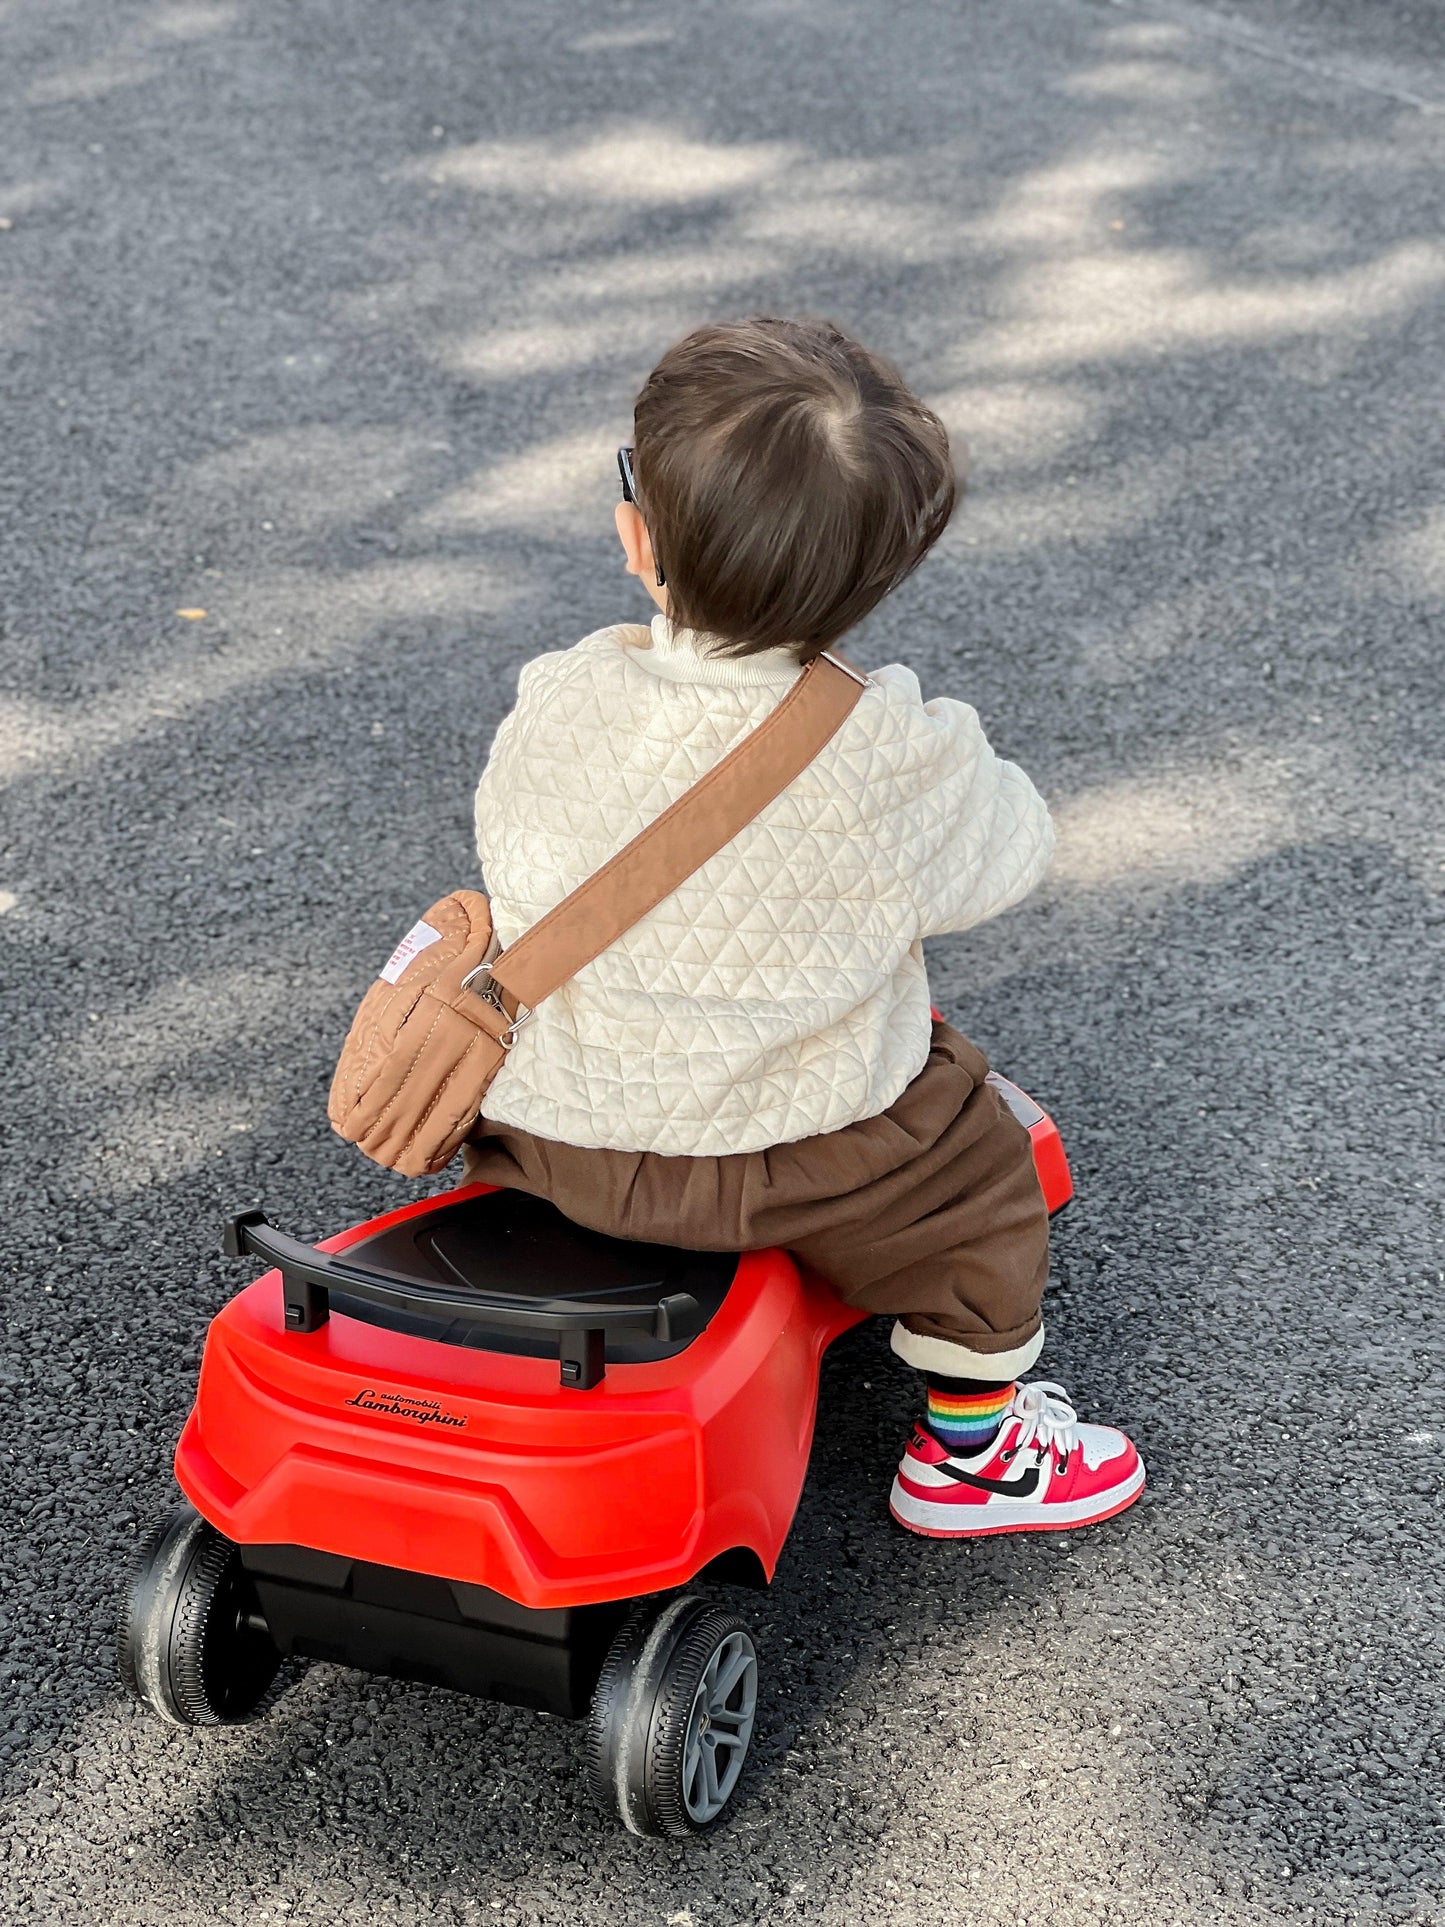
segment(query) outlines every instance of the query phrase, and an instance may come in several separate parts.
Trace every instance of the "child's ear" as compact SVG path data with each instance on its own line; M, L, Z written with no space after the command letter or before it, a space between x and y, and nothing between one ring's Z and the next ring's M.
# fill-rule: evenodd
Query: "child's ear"
M671 605L662 572L656 565L649 533L641 514L635 505L624 501L615 508L615 523L626 560L627 573L638 577L650 598L664 614L670 614Z
M650 541L644 520L635 505L625 501L617 504L615 511L615 524L626 560L626 569L629 574L647 579L652 575L654 568Z

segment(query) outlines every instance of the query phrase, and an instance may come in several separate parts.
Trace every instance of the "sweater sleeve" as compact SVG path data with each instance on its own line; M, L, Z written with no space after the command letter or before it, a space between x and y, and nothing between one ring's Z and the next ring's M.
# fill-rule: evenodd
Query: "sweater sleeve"
M519 672L517 702L498 724L474 798L474 821L477 852L484 874L507 840L518 833L517 813L507 785L517 753L536 720L547 683L567 657L565 652L550 652L526 662Z
M504 717L495 732L489 754L474 796L474 829L477 854L484 874L495 852L494 838L501 832L504 820L503 813L497 806L497 785L509 742L515 728L516 713L514 709Z
M974 707L948 697L921 703L915 699L912 724L918 759L913 772L920 789L913 800L903 866L916 906L922 937L963 931L999 915L1029 894L1046 873L1053 852L1055 833L1046 804L1026 774L1015 764L997 756L986 737Z
M520 812L511 786L520 767L525 764L535 734L556 733L548 718L549 704L559 688L586 671L589 660L612 655L626 641L646 643L647 631L636 624L621 624L594 631L568 650L546 652L526 662L519 671L516 703L498 725L474 798L474 820L477 852L484 872L505 845L522 843L537 827Z

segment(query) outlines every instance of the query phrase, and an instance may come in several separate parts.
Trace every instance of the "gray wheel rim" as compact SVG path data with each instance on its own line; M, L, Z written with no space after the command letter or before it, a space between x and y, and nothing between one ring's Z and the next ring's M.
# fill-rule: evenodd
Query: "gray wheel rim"
M688 1815L695 1824L706 1825L718 1816L735 1789L751 1737L757 1707L757 1664L755 1648L747 1633L735 1630L722 1640L711 1655L698 1686L689 1715L683 1762L683 1793Z

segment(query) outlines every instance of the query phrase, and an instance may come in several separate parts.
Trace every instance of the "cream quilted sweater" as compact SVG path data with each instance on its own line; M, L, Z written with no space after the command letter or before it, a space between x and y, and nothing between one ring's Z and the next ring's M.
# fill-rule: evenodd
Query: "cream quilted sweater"
M879 670L831 744L760 817L636 927L540 1006L488 1091L487 1116L572 1145L698 1156L750 1151L835 1129L884 1111L924 1066L931 1018L920 939L973 926L1018 902L1043 876L1054 842L1048 811L1027 776L992 752L973 708L954 700L923 701L913 672L897 664ZM708 654L704 640L657 617L649 629L630 625L603 629L522 669L517 705L499 727L476 797L477 842L498 933L510 943L665 808L768 713L799 672L786 650L730 661Z

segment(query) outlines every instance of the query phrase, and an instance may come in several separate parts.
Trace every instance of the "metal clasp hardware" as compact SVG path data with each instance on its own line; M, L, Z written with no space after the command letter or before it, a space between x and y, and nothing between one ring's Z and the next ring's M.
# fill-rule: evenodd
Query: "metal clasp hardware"
M822 651L821 656L864 688L871 686L871 678L840 659L828 651Z
M516 1033L534 1016L534 1010L519 1005L519 1013L499 1040L504 1050L509 1050L515 1041Z
M492 981L492 963L485 959L466 975L462 981L461 989L472 991L482 1000L498 1010L502 1008L500 992ZM485 986L479 987L479 980L486 978Z
M491 961L482 961L462 981L461 989L471 990L484 1002L497 1011L504 1012L501 993L492 976ZM532 1018L534 1009L519 1005L518 1013L498 1040L506 1051L510 1049L520 1028Z

